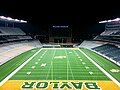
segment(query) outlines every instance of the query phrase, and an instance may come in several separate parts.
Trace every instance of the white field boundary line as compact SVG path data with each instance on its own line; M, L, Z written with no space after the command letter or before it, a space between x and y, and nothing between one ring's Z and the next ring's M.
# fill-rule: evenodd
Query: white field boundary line
M113 77L100 66L93 60L88 56L81 50L79 49L80 52L87 58L96 66L107 76L115 83L120 87L120 83Z
M28 59L20 66L16 69L4 79L0 82L0 86L1 86L8 80L17 72L23 67L32 59L43 49L41 49L38 51L32 56Z

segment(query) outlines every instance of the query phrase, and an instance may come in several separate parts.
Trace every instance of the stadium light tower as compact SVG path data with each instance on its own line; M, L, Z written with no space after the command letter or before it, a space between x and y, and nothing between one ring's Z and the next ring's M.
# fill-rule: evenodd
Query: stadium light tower
M104 23L116 21L120 21L120 18L115 18L117 19L107 20L101 21L98 23Z
M27 21L23 20L14 19L10 17L0 16L0 20L3 21L11 22L20 23L27 23Z
M14 28L14 24L17 23L26 23L28 22L24 20L14 19L10 17L0 16L0 21L3 21L5 23L5 27L9 26L8 25L8 23L12 23L12 24Z

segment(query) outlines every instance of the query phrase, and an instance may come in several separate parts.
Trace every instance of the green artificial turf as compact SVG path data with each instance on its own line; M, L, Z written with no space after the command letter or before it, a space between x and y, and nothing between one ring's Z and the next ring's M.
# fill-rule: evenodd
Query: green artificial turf
M106 76L92 63L78 50L68 49L42 49L40 53L35 56L32 60L19 71L10 79L14 80L108 80L110 79ZM46 64L45 66L40 66L43 65ZM26 74L29 73L30 71L30 74ZM58 58L59 57L61 58ZM35 68L32 68L33 67ZM93 74L90 74L91 73Z
M0 81L1 81L7 76L11 73L24 62L35 53L35 52L39 50L40 49L34 49L29 51L28 51L19 55L16 57L12 59L0 66Z
M65 49L67 48L61 49L49 49L45 48L47 49L43 49L32 59L10 79L13 80L110 80L103 72L98 69L98 67L97 67L78 50L76 49ZM23 63L29 58L33 56L36 52L40 50L40 48L38 48L26 52L12 59L4 64L0 66L0 81L1 81L11 73ZM111 72L112 69L116 69L120 70L120 67L103 57L99 55L94 52L87 49L83 49L83 48L79 50L81 50L88 56L97 63L106 71L119 81L120 81L120 73L118 72Z

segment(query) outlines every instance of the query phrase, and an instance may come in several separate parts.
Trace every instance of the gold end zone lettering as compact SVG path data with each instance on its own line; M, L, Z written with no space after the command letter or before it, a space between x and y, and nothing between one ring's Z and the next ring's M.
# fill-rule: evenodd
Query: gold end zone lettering
M75 89L82 89L82 86L83 82L77 82L79 83L73 82L71 82Z
M60 88L64 83L61 82L67 82L70 87L72 87L72 88L68 90L94 90L98 89L96 90L120 90L120 87L117 85L112 81L97 81L83 80L85 81L79 80L67 80L69 81L65 80L53 80L55 81L51 80L47 81L48 80L8 80L5 84L0 87L0 90L8 90L8 87L11 90L56 90L60 89L65 90L67 90L69 89L65 86L64 88ZM91 88L97 88L95 89L90 89ZM47 82L45 83L44 83L42 82ZM45 84L47 83L48 83L49 84ZM42 88L39 88L40 87Z
M38 82L36 86L36 88L47 88L48 86L48 82Z
M35 88L33 87L36 82L24 82L24 86L23 84L22 88Z
M87 89L91 89L100 90L100 89L96 82L85 82L85 85Z
M72 88L69 84L68 82L62 82L62 85L59 87L62 88L62 89L66 87L66 88L71 89Z
M50 82L50 84L53 84L53 88L59 88L59 84L58 86L59 82Z
M51 88L48 86L52 85L51 89L52 88L53 89L57 89L61 88L62 89L66 88L69 89L74 89L72 88L82 90L83 87L86 87L86 89L93 90L93 89L98 90L100 90L100 88L97 84L96 82L24 82L22 86L23 89L28 89L28 88L32 89L30 88L34 89L37 88L35 89L40 89L41 88L42 89Z

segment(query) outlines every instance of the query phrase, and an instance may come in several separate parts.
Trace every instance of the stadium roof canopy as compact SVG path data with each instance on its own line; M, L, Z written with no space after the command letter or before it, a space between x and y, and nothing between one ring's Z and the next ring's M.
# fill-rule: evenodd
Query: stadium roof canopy
M3 21L16 23L27 23L27 21L22 20L14 19L10 17L0 16L0 21Z

